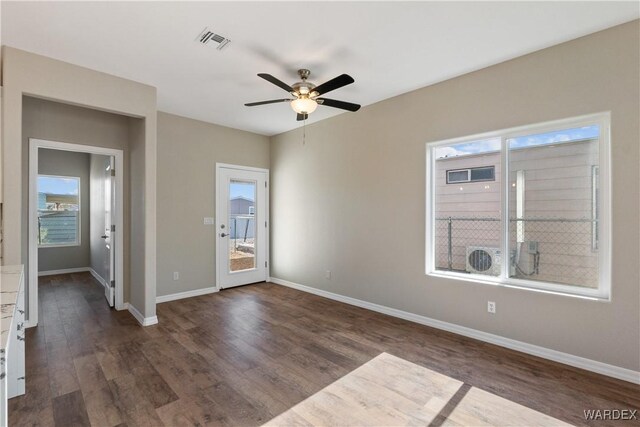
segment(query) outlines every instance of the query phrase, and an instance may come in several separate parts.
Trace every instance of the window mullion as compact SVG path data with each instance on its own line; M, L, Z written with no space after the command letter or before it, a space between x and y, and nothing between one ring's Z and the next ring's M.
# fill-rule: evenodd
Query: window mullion
M510 264L509 233L509 171L507 139L505 136L501 136L501 179L502 183L501 190L501 229L502 233L501 246L502 259L501 266L501 272L500 277L504 280L508 278L508 271Z

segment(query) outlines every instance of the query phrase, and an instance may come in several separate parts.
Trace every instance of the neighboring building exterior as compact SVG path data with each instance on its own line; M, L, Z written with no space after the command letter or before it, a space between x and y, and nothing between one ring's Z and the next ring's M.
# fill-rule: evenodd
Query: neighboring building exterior
M597 203L598 139L585 139L510 150L509 199L510 239L511 248L519 248L518 267L511 274L520 277L596 288L598 279L597 234ZM502 232L500 222L500 201L503 176L499 151L436 159L436 268L449 269L449 220L451 216L451 269L467 271L467 247L499 248ZM486 178L490 175L488 168L493 170L493 179L463 182L475 167L477 177Z
M255 221L253 217L255 206L255 201L241 196L230 199L230 235L231 239L253 239L255 234Z
M230 215L249 215L253 213L253 209L255 204L254 200L253 200L240 196L230 199Z
M38 210L39 244L46 246L76 244L79 238L78 234L79 230L78 223L78 195L63 195L38 192Z

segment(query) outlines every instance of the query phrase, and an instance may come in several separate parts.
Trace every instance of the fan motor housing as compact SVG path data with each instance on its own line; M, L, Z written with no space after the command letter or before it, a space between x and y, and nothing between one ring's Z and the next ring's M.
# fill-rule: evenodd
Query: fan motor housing
M296 83L292 85L292 87L295 91L297 95L308 95L309 97L316 96L318 96L316 92L314 96L313 90L316 86L314 84L306 81L302 81Z

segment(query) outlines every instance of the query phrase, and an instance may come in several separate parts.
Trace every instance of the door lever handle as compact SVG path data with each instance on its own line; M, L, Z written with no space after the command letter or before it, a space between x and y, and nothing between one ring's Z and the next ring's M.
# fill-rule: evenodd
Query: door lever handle
M101 237L102 239L106 239L109 237L106 235L102 235Z
M230 234L222 233L221 232L220 237L225 237L229 235Z

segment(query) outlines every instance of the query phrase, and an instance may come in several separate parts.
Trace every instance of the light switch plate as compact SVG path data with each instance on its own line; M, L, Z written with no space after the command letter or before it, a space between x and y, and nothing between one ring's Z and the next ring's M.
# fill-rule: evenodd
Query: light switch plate
M204 225L214 225L214 218L210 217L204 217Z

